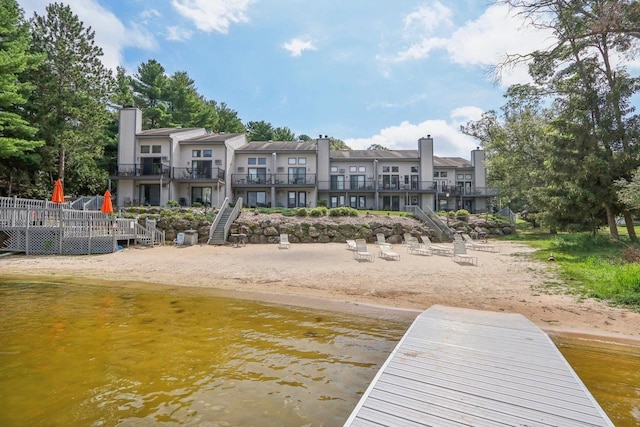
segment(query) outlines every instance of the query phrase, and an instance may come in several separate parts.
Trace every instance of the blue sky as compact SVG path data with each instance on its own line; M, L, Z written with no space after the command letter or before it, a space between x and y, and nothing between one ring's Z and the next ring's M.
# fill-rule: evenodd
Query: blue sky
M480 117L483 111L500 108L504 103L503 94L509 84L527 82L526 67L520 67L504 72L498 84L486 71L506 54L526 52L550 45L553 36L527 26L504 7L480 0L419 1L414 0L63 0L96 34L96 42L104 49L103 63L113 69L120 64L132 75L142 62L155 59L164 66L168 74L184 70L194 79L199 92L208 99L224 102L237 112L243 122L264 120L276 127L289 127L295 134L328 135L343 140L354 149L365 149L374 142L392 149L417 149L417 139L428 134L434 137L435 155L468 157L477 142L459 132L459 125ZM17 0L28 18L35 13L42 14L49 0Z

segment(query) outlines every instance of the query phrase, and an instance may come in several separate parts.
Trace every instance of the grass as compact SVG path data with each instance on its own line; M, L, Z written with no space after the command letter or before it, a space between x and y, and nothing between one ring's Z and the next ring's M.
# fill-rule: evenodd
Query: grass
M555 265L559 267L560 275L569 292L606 301L614 305L620 305L640 311L640 262L625 262L625 255L635 246L630 243L628 235L620 230L620 242L609 241L608 231L594 236L589 233L561 233L554 235L538 230L520 229L518 235L506 236L505 240L519 241L538 249L534 254L535 258L547 262L551 254L555 259ZM640 247L635 245L636 250L640 251Z

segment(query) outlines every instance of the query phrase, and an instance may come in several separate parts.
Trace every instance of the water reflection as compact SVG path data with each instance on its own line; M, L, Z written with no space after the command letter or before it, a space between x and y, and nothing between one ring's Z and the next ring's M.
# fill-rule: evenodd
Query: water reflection
M617 427L634 427L640 425L640 348L633 346L566 336L554 336L553 340L570 364L609 417Z
M348 318L334 313L256 303L252 301L196 296L176 290L161 292L139 289L113 288L84 285L0 282L0 412L0 426L47 425L135 426L163 423L171 425L342 425L377 371L406 329L408 323Z

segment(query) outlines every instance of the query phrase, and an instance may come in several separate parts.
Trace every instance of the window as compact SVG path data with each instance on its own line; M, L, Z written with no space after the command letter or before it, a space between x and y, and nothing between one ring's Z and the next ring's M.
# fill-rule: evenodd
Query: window
M155 154L161 153L161 146L159 145L153 145L152 148L152 153L157 153Z
M411 166L411 173L418 173L418 166ZM435 174L434 175L435 177Z
M248 164L251 165L256 165L257 163L257 159L255 158L248 158Z
M212 150L210 149L207 149L203 150L203 157L212 157Z
M390 171L390 167L388 166L383 166L382 168L382 172L385 173L389 173Z
M247 206L254 208L257 207L267 207L268 205L266 199L266 192L260 191L247 191L247 200L246 202Z
M261 157L263 158L258 158L258 164L261 165L266 165L266 157Z
M458 174L457 176L457 180L461 181L464 180L464 174Z
M363 175L351 175L350 178L350 189L353 190L362 190L366 188L365 181L365 176Z
M338 173L338 167L336 166L331 166L330 168L330 172L333 173Z
M344 176L342 175L334 175L330 177L331 181L331 189L334 190L344 190L345 188L345 183Z
M440 172L436 171L435 170L433 176L436 177L440 177Z
M266 168L248 168L248 182L252 184L267 184Z
M472 175L470 174L465 174L465 178L466 180L470 180L472 179Z
M399 172L399 167L397 166L392 166L391 168L391 172L397 172L395 173Z
M352 173L356 173L357 171L357 167L355 166L350 166L349 168L349 172Z
M441 173L440 171L440 177L443 178L447 177L447 173L446 171L442 171Z
M140 148L140 152L145 154L150 153L150 146L148 145L142 145Z
M366 171L366 167L364 166L359 166L358 168L358 172L361 173L365 173Z
M192 157L195 158L201 157L201 150L192 150Z
M289 157L288 160L288 164L291 165L295 165L296 163L296 158L294 157Z
M288 178L289 184L306 184L306 168L302 167L301 168L297 167L292 167L288 169Z
M307 163L307 159L304 157L299 157L298 160L298 164L301 165L306 165Z

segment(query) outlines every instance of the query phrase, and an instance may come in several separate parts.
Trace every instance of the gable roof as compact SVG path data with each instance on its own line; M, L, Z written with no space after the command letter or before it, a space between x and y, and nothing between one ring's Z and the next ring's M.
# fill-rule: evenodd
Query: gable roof
M179 141L180 144L208 143L213 142L222 142L244 134L240 133L223 134L215 133L207 134L193 137Z
M417 160L419 156L418 150L330 150L330 157L335 160L344 159L387 159L392 160L398 159L408 160L406 159Z
M151 137L152 136L169 136L176 133L183 132L188 132L200 129L204 132L205 130L202 128L193 127L191 128L162 128L145 130L141 132L136 134L136 136L143 136L141 137L147 136Z
M286 151L317 151L317 143L314 141L286 141L284 142L280 141L276 142L268 141L265 142L261 141L254 141L256 142L251 142L236 149L236 151L251 152L263 152Z

